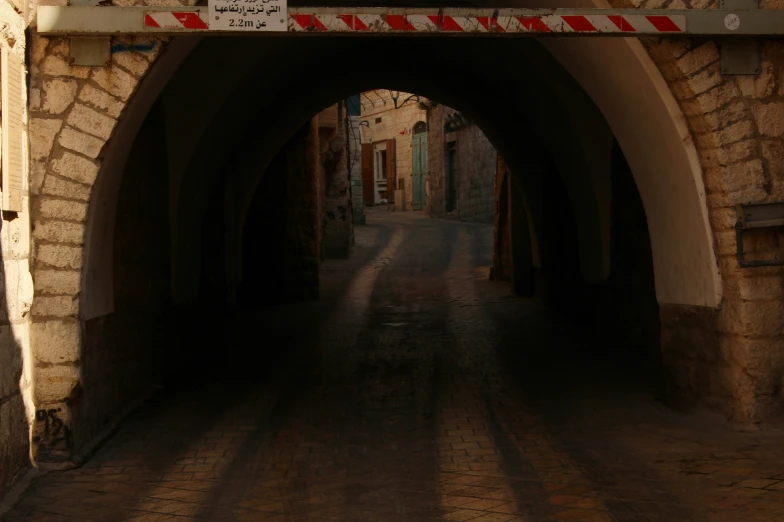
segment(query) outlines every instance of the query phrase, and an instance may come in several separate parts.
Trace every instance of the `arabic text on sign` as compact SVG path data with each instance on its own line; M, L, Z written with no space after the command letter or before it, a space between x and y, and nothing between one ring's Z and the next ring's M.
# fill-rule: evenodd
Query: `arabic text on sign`
M209 17L211 30L226 31L286 31L287 5L287 0L209 0Z

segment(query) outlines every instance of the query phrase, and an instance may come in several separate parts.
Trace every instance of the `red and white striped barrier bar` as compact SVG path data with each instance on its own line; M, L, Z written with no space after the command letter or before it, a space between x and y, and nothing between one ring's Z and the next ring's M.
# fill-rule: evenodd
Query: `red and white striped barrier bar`
M162 29L172 29L179 30L183 29L198 30L209 30L209 25L206 11L193 12L191 11L160 11L158 12L147 12L144 16L144 23L145 27Z
M683 33L685 29L685 17L674 15L573 15L511 16L495 17L485 16L411 15L379 14L290 14L288 26L288 32L445 32L470 33L642 33L646 34L665 33ZM145 13L144 26L153 29L174 29L209 30L209 21L206 12L159 11Z
M281 13L273 29L265 29L263 24L239 24L243 31L211 24L208 7L154 7L74 6L37 6L37 33L44 35L178 34L194 32L204 35L214 35L240 33L246 36L250 33L300 35L314 33L413 35L458 35L561 36L576 35L589 37L698 35L705 36L784 36L784 10L751 9L741 10L715 9L647 10L625 9L485 9L459 8L452 9L348 8L297 7Z
M460 33L615 33L644 34L684 33L686 29L686 18L681 15L553 15L531 16L453 16L445 15L347 14L290 14L288 28L290 32L324 32L383 33L387 32Z

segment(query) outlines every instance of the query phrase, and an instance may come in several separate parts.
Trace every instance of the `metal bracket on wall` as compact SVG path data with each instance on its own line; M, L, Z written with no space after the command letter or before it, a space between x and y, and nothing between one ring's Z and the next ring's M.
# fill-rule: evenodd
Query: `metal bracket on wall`
M111 37L85 37L69 36L70 61L72 65L79 66L104 66L109 63L111 55ZM101 0L68 0L68 6L99 6Z
M751 229L765 229L784 228L784 202L762 204L740 204L736 206L737 221L736 226L736 253L739 266L743 268L748 268L770 266L784 266L784 260L776 259L769 260L749 261L744 258L743 231Z
M751 38L735 38L721 40L720 45L721 73L725 75L755 75L761 72L759 41ZM720 10L747 10L758 9L758 0L720 0ZM725 17L724 24L729 29L737 29L741 23L739 17L730 13Z
M104 66L109 63L111 56L111 37L77 37L73 36L69 38L70 60L72 65L77 66Z

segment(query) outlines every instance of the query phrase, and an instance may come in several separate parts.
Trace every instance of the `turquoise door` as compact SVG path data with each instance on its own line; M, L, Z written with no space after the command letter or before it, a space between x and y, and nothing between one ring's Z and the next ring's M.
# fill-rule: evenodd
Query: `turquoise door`
M422 210L425 206L426 183L428 163L427 158L427 132L421 132L416 134L412 135L412 210Z

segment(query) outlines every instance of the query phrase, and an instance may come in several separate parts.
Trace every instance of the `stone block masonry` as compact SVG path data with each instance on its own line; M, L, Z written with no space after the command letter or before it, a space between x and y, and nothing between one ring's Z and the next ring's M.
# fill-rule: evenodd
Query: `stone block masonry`
M32 421L33 458L44 463L67 463L75 444L82 444L103 427L101 408L94 400L84 405L98 410L80 412L82 417L96 422L83 422L75 429L73 423L72 398L80 394L83 387L82 329L79 320L78 311L85 225L92 186L99 172L101 152L139 81L163 47L163 41L155 38L116 38L114 42L151 44L153 50L146 53L126 52L113 54L109 67L82 67L69 65L69 47L67 38L44 38L33 34L30 40L28 58L30 76L29 97L31 158L29 186L33 218L32 223L33 278L36 290L30 330L36 369L36 387L33 399L36 413ZM107 404L105 409L115 410L132 397L117 397L118 405Z
M780 357L780 341L784 333L778 313L769 311L780 304L782 296L752 290L781 280L784 275L780 267L739 269L735 254L735 204L783 201L784 194L784 127L781 122L784 93L781 83L784 73L784 45L775 40L761 43L762 71L758 76L722 76L716 73L720 61L717 43L686 39L645 39L644 44L680 104L693 135L703 170L710 216L724 289L721 310L671 305L661 306L663 364L668 372L669 394L673 403L704 406L720 410L738 421L760 423L784 413L784 399L780 385L784 380L784 358ZM746 241L747 259L762 259L783 254L781 243L766 232L752 233Z
M444 133L444 124L448 116L457 112L453 109L443 105L437 105L430 108L428 112L429 125L428 142L428 174L431 198L430 212L433 217L458 219L462 221L484 223L492 223L495 215L495 181L497 154L493 146L478 126L471 124L456 130L449 136L456 148L456 208L449 212L446 208L446 195L448 180L447 166L445 160L447 145L447 137Z
M346 132L345 105L341 102L333 106L336 117L336 123L332 132L320 128L319 141L321 174L324 184L324 196L322 216L322 249L324 257L335 259L349 258L353 242L353 231L352 204L348 166L349 142Z
M458 218L463 221L483 223L492 223L494 215L494 178L496 162L496 152L492 145L479 128L475 124L457 131L458 169L460 191L458 195Z
M287 301L303 301L319 298L319 266L321 261L322 215L321 199L319 195L321 174L319 152L318 118L314 118L295 135L285 149L286 173L286 205L284 221L285 234L288 246L284 251L286 269L283 275L287 290Z

